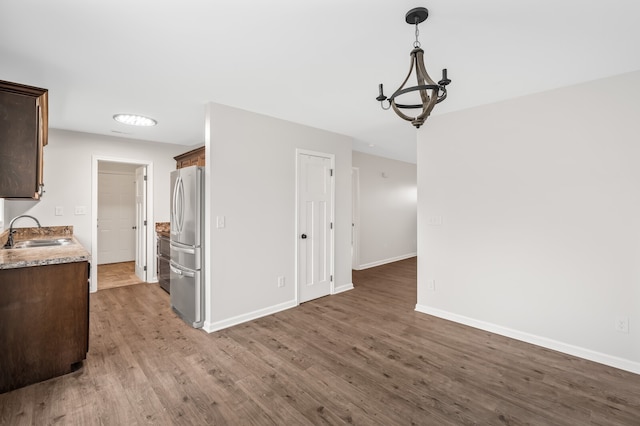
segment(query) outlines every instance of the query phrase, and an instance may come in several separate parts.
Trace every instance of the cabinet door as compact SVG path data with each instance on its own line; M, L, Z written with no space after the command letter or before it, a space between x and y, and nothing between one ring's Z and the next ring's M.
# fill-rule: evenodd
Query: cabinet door
M43 146L47 144L48 120L48 102L46 89L41 89L0 81L0 165L0 198L27 198L40 199L43 181Z
M89 313L88 262L80 262L0 270L0 341L3 345L0 354L0 393L68 373L74 370L79 362L85 359L88 349Z
M176 160L176 168L179 169L185 167L197 165L198 166L205 166L205 147L201 147L194 150L187 152L173 158Z

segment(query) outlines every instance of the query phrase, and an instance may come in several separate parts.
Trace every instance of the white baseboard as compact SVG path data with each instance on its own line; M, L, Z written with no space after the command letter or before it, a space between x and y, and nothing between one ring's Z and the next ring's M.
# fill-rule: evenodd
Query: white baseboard
M417 256L417 253L411 253L395 257L360 265L353 269L358 270L362 270L394 262L398 261L403 260Z
M293 300L251 312L246 314L240 315L220 321L210 322L204 321L203 330L209 333L217 331L252 320L256 319L298 306L299 304L294 300ZM334 292L331 294L336 294L351 290L354 288L353 283L349 283L334 288Z
M209 322L205 321L203 328L203 330L209 333L224 329L236 325L272 314L298 306L295 300L287 302L261 309L245 314L214 322Z
M498 325L482 321L423 305L417 304L415 310L419 312L448 320L465 325L518 340L578 357L637 374L640 374L640 363L606 354L539 336L523 332Z
M343 285L334 287L333 295L347 291L351 290L354 288L353 283L349 283Z

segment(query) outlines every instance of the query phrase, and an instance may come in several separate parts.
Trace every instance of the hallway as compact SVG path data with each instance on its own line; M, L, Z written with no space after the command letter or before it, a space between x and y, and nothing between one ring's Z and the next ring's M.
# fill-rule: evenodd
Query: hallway
M144 283L135 274L135 261L126 262L98 265L98 290L102 290L130 285Z

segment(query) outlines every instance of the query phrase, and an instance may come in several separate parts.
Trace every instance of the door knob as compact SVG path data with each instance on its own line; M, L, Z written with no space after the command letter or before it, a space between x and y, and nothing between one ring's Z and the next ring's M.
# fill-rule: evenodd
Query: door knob
M302 234L301 237L301 239L307 239L307 235L306 234Z

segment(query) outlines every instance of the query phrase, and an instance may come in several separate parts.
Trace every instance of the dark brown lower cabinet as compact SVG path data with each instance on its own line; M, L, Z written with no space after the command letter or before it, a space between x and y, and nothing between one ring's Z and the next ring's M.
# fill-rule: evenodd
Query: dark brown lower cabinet
M11 269L0 269L0 394L5 392L71 372L80 367L88 352L89 310L88 261Z

